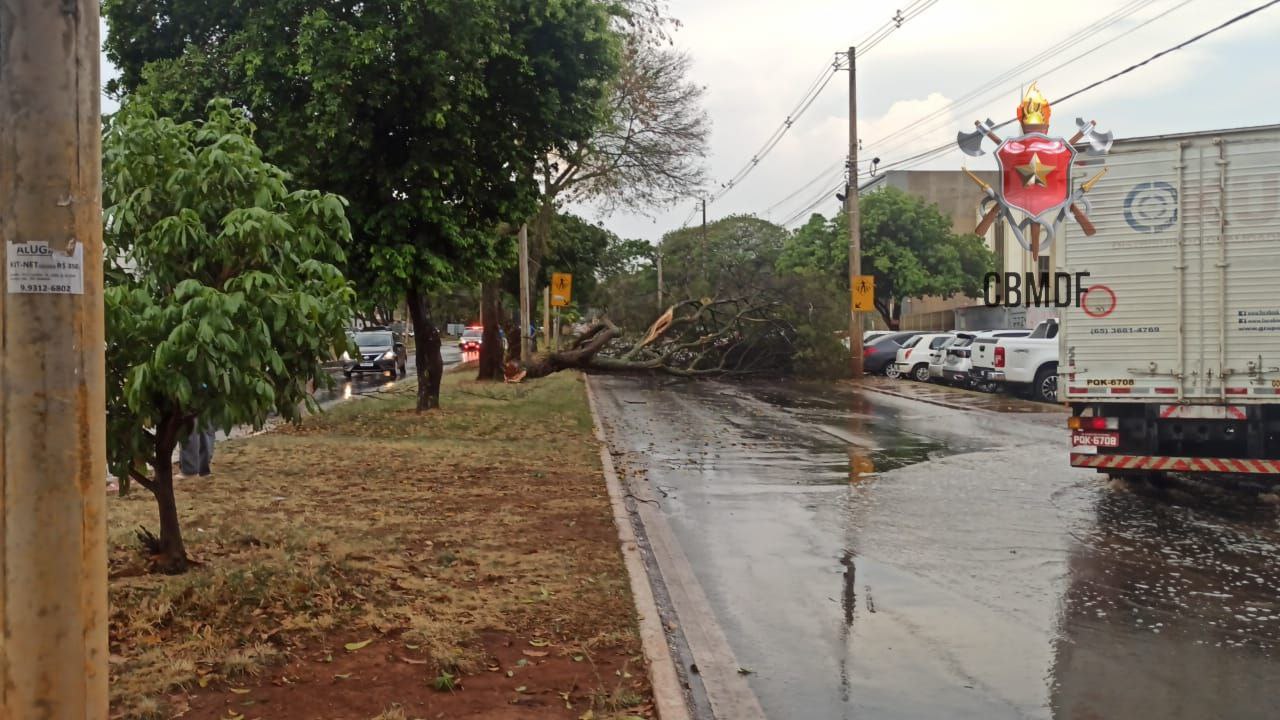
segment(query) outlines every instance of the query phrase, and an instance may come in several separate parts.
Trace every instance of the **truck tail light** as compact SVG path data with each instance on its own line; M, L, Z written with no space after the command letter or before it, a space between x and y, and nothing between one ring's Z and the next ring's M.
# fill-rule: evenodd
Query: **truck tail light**
M1068 419L1068 427L1072 430L1092 431L1111 430L1118 429L1118 418L1112 417L1086 417L1074 416Z
M995 367L1000 368L1005 367L1006 357L1006 351L1004 347L997 345L994 350L994 359Z

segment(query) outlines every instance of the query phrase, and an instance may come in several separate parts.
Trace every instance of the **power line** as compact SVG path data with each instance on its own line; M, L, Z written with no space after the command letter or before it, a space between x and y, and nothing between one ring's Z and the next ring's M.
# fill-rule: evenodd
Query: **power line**
M1160 51L1145 59L1052 101L1051 105L1057 105L1130 73L1166 55L1189 46L1207 37L1268 8L1280 3L1280 0L1269 1L1237 15L1224 22L1175 45ZM953 142L947 143L907 158L884 165L880 170L887 170L915 161L923 162L953 147ZM1009 119L997 125L992 129L1000 129L1013 123L1017 119Z
M1116 36L1096 45L1085 51L1044 71L1041 75L1048 75L1089 55L1101 48L1124 37L1129 34L1183 7L1194 0L1182 0L1184 1L1123 32ZM1001 90L1001 93L987 97L981 104L985 105L995 100L1006 92ZM923 163L938 153L906 165L907 168ZM889 150L904 147L907 143L899 143ZM1003 127L1009 123L1005 122L998 127Z
M825 191L816 197L812 202L780 224L782 227L786 227L801 219L825 201L830 199L834 199L834 194L844 188L846 184L841 183Z
M854 46L857 57L861 57L868 52L905 23L931 7L939 0L916 0L904 10L898 11L892 19L881 28L888 27L882 32L873 33L873 36Z
M767 157L799 119L813 104L836 74L846 67L847 58L841 59L846 53L837 53L831 63L823 69L797 102L792 111L765 141L749 161L723 184L720 190L705 199L708 205L714 203L734 188L743 180ZM903 10L898 11L894 17L864 39L865 48L855 48L858 56L864 54L905 23L918 16L938 2L938 0L915 0Z
M1108 15L1082 28L1050 47L1006 70L999 75L951 102L869 144L883 153L891 152L911 142L899 143L885 147L887 142L897 137L907 135L912 130L922 125L932 128L949 121L948 111L967 105L981 94L1030 70L1043 61L1058 56L1067 49L1083 42L1097 33L1152 4L1155 0L1135 0ZM1148 21L1094 47L1092 52L1120 38L1150 22ZM984 99L981 104L986 104L991 99Z
M837 162L823 170L816 176L795 191L773 204L764 211L764 215L768 216L778 207L785 204L798 195L807 190L814 185L832 175L832 173L843 168L847 163L847 159Z

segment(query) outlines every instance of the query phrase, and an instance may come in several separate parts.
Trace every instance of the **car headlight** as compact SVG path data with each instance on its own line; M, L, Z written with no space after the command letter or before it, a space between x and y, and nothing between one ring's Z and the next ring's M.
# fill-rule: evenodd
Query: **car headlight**
M392 360L396 358L395 350L390 350L383 354L382 359L385 360Z
M345 361L349 361L352 359L351 358L348 351L344 351L341 356L341 360Z

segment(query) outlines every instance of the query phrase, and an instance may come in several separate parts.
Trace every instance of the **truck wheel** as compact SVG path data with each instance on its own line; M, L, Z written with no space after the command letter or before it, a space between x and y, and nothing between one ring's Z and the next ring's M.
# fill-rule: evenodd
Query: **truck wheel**
M1036 374L1032 388L1032 395L1034 399L1044 402L1056 403L1058 398L1058 380L1056 364L1050 364L1041 368Z
M914 379L920 382L928 382L930 378L929 368L927 364L917 364L912 370L911 374Z

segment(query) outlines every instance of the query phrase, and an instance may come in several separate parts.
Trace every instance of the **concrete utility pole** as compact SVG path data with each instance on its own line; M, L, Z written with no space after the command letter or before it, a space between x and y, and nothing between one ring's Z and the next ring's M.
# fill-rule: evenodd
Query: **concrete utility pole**
M543 331L545 351L550 351L551 347L551 317L550 294L550 286L544 286L543 298L544 312L544 327Z
M0 241L5 251L5 269L0 281L0 718L86 719L108 717L104 328L102 284L101 150L98 0L0 0Z
M519 233L519 268L520 304L521 362L526 365L531 361L531 344L533 337L529 331L531 324L529 261L527 224L522 224Z
M657 308L660 314L663 310L664 283L663 276L663 259L660 244L656 253L657 290Z
M702 215L701 230L701 248L703 272L703 277L704 283L708 281L707 269L708 265L707 242L706 209L707 204L705 196L701 200L701 211Z
M850 185L846 192L847 211L849 222L849 278L851 291L856 277L861 274L859 189L858 176L858 148L855 47L850 46L848 50L849 94L849 169ZM854 378L860 378L863 373L863 349L860 313L852 311L852 297L846 299L850 304L849 328L850 366Z

